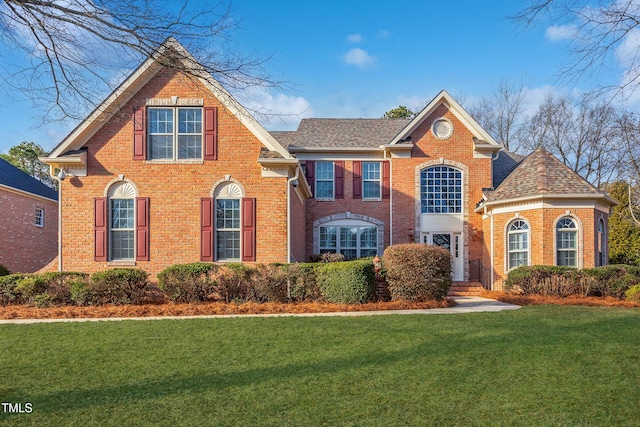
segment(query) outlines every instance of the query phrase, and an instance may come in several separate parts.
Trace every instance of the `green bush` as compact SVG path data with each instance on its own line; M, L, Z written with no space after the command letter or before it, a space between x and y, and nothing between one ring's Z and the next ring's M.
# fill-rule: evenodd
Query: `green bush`
M0 276L5 276L10 274L10 272L4 265L0 264Z
M322 297L322 293L318 284L316 269L323 264L311 263L298 263L294 264L290 264L285 267L291 283L290 292L290 300L300 302L309 301L319 301Z
M172 302L177 303L186 303L204 301L214 290L214 284L212 276L219 266L211 263L196 262L188 264L179 264L168 267L158 274L158 281L159 287Z
M16 288L17 288L19 281L23 279L26 275L21 273L12 274L0 277L0 304L4 306L14 304L18 304L21 302L20 298L20 294Z
M321 263L340 262L345 261L344 255L339 253L334 253L328 252L330 253L317 254L313 254L310 258L310 263Z
M141 304L147 296L148 286L148 273L140 269L120 268L107 270L98 272L92 274L88 292L88 299L90 303L99 305L106 304L124 305L125 304Z
M452 283L451 257L449 251L440 247L421 244L399 244L388 246L383 255L385 274L392 300L423 301L444 299L447 295Z
M541 295L565 297L571 295L581 294L586 296L589 284L581 280L580 272L574 268L557 266L521 266L509 272L507 279L504 285L504 291L526 295L534 294Z
M327 263L319 265L315 269L317 282L322 295L327 302L349 304L354 304L367 302L374 294L375 286L373 264L368 258L363 260L359 260L335 263Z
M627 290L625 294L626 298L627 301L636 302L640 303L640 284L638 284L631 287Z
M626 291L633 286L640 283L640 268L634 266L622 265L610 265L606 266L582 270L582 273L592 280L590 291L588 295L595 296L605 296L624 299Z

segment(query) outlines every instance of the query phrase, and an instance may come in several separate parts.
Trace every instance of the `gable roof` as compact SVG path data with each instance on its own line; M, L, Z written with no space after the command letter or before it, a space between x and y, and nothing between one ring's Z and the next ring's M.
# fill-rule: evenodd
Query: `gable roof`
M191 54L174 38L170 37L144 62L57 146L53 149L48 157L42 159L47 163L71 150L78 150L112 117L119 111L120 107L127 102L164 67L159 59L168 55L177 56L182 63L193 70L193 75L198 78L228 110L237 117L260 141L268 150L277 152L284 158L292 158L291 154L275 140L253 116L203 68Z
M40 196L54 201L58 201L58 192L39 181L6 161L0 158L0 185L24 192Z
M391 140L390 145L398 144L405 140L424 121L441 105L445 105L472 133L478 141L484 143L487 147L494 146L496 151L500 146L466 111L446 90L442 90L439 94L434 97L430 103L425 106L421 112L412 120Z
M294 152L296 147L302 147L310 149L317 148L376 148L389 143L397 133L401 131L411 121L407 119L344 119L322 118L307 118L302 119L298 128L293 137L287 136L290 143L289 148Z
M617 202L584 179L541 146L521 161L494 191L484 191L486 201L484 205L494 204L501 202L541 198L568 198L595 199L606 201L610 205L614 206Z

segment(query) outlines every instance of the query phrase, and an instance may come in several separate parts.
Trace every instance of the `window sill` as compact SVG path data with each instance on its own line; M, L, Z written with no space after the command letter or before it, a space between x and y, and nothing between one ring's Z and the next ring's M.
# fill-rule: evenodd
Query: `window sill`
M204 164L204 160L200 159L194 159L192 160L147 160L146 159L145 164Z
M381 202L382 200L382 198L362 198L363 201L368 202Z
M106 265L110 267L119 267L136 266L136 262L134 261L108 261Z
M334 202L335 200L335 198L313 198L317 201L324 202Z

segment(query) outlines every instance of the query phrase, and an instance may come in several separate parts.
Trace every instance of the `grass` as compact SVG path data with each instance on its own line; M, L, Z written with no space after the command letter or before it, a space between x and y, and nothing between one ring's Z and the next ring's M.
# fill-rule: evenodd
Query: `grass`
M454 315L392 315L350 318L337 317L170 320L14 325L0 325L0 401L33 404L32 414L0 414L0 425L75 426L102 425L126 426L280 425L376 425L637 425L640 415L640 309L585 307L531 306L516 311Z

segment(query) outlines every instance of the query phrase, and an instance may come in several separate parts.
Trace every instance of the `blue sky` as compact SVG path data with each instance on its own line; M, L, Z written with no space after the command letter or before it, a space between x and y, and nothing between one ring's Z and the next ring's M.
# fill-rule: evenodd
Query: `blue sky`
M336 0L297 2L281 0L234 0L233 11L240 21L240 28L232 34L238 50L272 57L266 66L269 73L287 81L293 89L253 92L253 103L283 115L263 124L270 130L294 130L301 117L381 117L385 112L399 105L405 105L415 109L423 106L444 88L464 105L471 105L481 97L490 95L502 80L523 81L527 89L527 107L533 110L549 90L564 93L588 88L569 88L557 79L557 72L567 60L565 47L570 32L558 23L545 23L527 32L522 32L506 18L517 11L520 2L501 0L487 2L467 1L440 2L407 0L401 2ZM69 132L75 123L51 123L40 127L42 113L27 100L0 98L0 126L3 136L0 140L0 153L24 140L36 142L49 151Z

